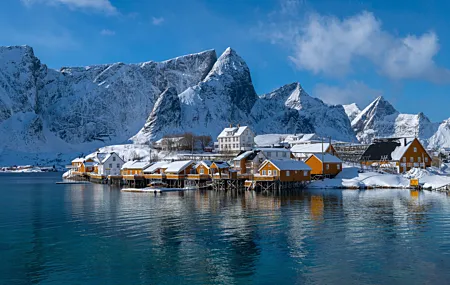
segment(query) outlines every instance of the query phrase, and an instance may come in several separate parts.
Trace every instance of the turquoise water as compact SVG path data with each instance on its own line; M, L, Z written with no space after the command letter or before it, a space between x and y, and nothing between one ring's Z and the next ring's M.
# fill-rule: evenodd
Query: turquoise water
M263 196L250 193L241 194L206 192L173 193L161 195L134 193L122 193L116 189L101 185L54 185L61 174L1 174L0 179L0 284L425 284L445 284L450 282L450 198L442 194L424 192L419 194L405 190L370 190L366 191L314 190L278 197Z

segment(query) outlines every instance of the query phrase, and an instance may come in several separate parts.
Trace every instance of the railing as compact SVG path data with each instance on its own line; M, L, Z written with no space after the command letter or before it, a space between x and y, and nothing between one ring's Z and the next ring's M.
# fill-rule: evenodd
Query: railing
M273 181L278 180L278 177L276 176L268 176L254 175L253 180L258 181Z
M146 179L155 180L160 180L164 178L166 176L163 174L144 174L144 176Z
M166 179L176 180L180 179L184 179L185 177L185 175L183 174L166 174Z
M188 174L187 177L187 179L192 180L207 180L211 177L207 174Z
M144 179L144 176L140 175L123 175L123 179L128 180L140 180Z

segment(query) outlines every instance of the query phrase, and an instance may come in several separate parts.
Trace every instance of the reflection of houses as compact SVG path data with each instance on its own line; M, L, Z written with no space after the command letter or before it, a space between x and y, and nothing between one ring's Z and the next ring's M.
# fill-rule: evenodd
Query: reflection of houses
M332 144L328 143L308 143L304 144L298 144L294 145L291 149L291 151L293 155L296 159L305 161L307 158L314 154L329 153L335 155L336 155L336 152Z
M417 167L431 167L431 158L430 156L417 138L387 138L385 139L376 139L366 150L362 155L360 160L361 164L368 166L389 168L393 169L397 172L402 173L408 171L412 168Z
M328 153L321 154L313 154L304 162L312 169L311 174L314 175L323 175L333 177L337 175L342 169L342 161L337 157Z
M219 152L238 152L244 150L249 150L253 148L255 135L248 126L239 126L226 128L219 134L218 139L218 144L217 144Z

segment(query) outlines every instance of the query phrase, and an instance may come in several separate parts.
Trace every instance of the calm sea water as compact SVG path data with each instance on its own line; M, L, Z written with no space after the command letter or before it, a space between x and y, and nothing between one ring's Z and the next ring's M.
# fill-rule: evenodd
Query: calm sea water
M117 189L101 185L55 185L61 174L2 174L0 180L0 284L425 284L449 284L450 277L450 198L442 194L424 192L419 194L405 190L374 190L366 191L314 190L278 197L257 195L253 193L237 194L197 191L160 195L133 193L122 193Z

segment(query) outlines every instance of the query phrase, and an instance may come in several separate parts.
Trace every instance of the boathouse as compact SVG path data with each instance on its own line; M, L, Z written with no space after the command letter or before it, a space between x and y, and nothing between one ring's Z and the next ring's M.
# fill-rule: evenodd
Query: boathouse
M227 162L223 161L213 161L210 167L210 174L211 174L213 178L229 178L230 169L230 165Z
M186 160L184 161L176 161L169 164L164 172L166 177L167 183L172 187L184 187L184 181L186 177L191 171L194 167L195 166L195 162L191 160Z
M312 142L314 143L295 144L290 150L295 158L296 159L304 161L312 155L314 154L329 153L333 155L337 155L335 150L332 144L330 143L318 143Z
M431 157L417 138L385 138L381 139L376 139L372 142L361 156L360 163L364 166L368 166L378 168L380 167L388 170L390 169L398 173L403 173L408 171L412 168L423 168L430 167L432 161Z
M297 182L301 181L303 182L310 181L311 173L311 169L306 163L302 161L290 160L265 160L259 168L257 175L254 175L254 180L260 180L265 181L278 180L284 182Z
M164 172L167 168L169 164L168 162L160 161L156 162L148 167L143 171L145 179L150 180L158 180L162 181L165 177L165 173Z
M337 157L329 153L324 153L322 154L314 154L307 158L305 162L311 169L311 176L320 176L333 177L342 171L342 161Z

